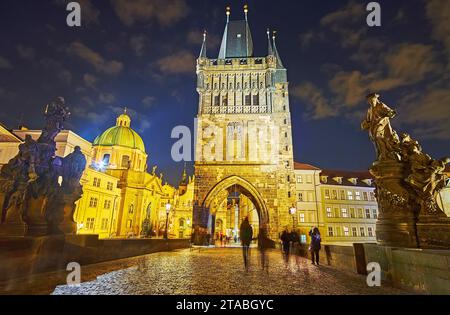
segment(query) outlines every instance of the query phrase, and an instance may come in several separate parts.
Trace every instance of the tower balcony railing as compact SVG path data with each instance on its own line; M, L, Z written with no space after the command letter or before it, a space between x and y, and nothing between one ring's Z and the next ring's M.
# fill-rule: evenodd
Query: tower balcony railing
M264 114L268 113L268 106L264 105L261 105L257 106L209 106L203 107L203 109L202 113L205 114Z
M269 63L268 57L244 57L242 58L238 58L216 59L212 59L202 60L202 66L215 66L222 67L225 69L228 67L232 67L249 66L266 67Z

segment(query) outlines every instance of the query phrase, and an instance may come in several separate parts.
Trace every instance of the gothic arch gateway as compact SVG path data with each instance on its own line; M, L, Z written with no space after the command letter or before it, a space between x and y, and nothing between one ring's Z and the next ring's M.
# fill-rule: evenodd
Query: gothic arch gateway
M255 187L250 183L244 179L238 176L231 176L224 179L214 186L209 192L203 202L202 208L208 210L209 214L212 218L207 220L214 222L215 209L213 204L216 198L222 194L223 192L227 192L226 197L230 193L235 189L240 193L244 195L251 200L256 209L258 213L259 218L260 226L264 224L270 224L269 219L269 213L266 205L261 195ZM224 200L220 197L219 197L219 204ZM214 229L214 223L209 225Z

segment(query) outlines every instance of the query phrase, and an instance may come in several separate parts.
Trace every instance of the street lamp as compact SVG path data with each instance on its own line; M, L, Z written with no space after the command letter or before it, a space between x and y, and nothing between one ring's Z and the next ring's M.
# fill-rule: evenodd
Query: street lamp
M168 238L168 221L169 215L171 208L171 204L168 202L166 205L166 221L164 237L167 241Z
M293 221L293 228L295 228L295 216L297 209L295 207L291 207L289 210L290 215L291 214Z

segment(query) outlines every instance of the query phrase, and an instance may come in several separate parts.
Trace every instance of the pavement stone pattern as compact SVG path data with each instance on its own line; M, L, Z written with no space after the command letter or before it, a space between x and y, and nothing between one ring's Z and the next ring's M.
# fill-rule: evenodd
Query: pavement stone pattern
M250 269L246 273L243 264L242 250L238 248L208 248L206 249L189 249L170 252L157 253L139 257L135 262L134 266L106 273L97 277L95 281L84 282L77 286L70 287L66 285L57 286L52 294L57 295L206 295L338 295L359 294L370 295L379 294L386 295L409 294L411 293L388 286L382 283L382 287L368 287L364 276L338 270L328 266L315 266L305 258L293 256L287 268L279 250L272 250L268 252L269 262L269 272L261 270L259 263L259 252L254 247L251 251Z

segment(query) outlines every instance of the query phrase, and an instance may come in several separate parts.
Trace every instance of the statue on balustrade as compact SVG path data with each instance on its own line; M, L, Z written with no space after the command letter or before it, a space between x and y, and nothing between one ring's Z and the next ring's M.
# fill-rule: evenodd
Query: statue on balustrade
M366 118L361 125L361 129L369 131L369 136L375 146L376 152L376 159L369 171L375 178L376 194L379 207L379 220L377 224L377 238L381 243L389 245L400 245L410 247L420 247L422 243L432 246L433 242L444 247L450 246L450 236L442 236L444 241L440 242L437 236L438 232L434 231L432 237L422 236L417 227L424 222L434 222L434 227L439 226L445 230L450 228L449 221L445 213L439 206L437 200L438 193L445 187L447 178L444 172L446 164L450 162L449 157L436 160L424 153L419 143L408 134L402 133L400 137L392 127L390 122L396 115L396 111L380 101L378 94L372 94L367 97L369 107Z
M55 138L63 129L63 124L70 115L63 98L59 97L47 105L44 113L46 122L41 134L36 142L29 134L25 137L24 141L19 147L19 153L2 168L0 174L0 203L2 211L2 219L0 227L0 235L7 236L36 236L47 235L61 232L57 227L64 221L64 209L69 201L69 207L73 207L71 200L77 200L81 194L81 188L79 182L81 174L86 164L85 159L79 148L75 148L75 152L63 159L56 157L56 145ZM63 180L61 186L58 181L60 176ZM66 199L65 196L72 196Z

